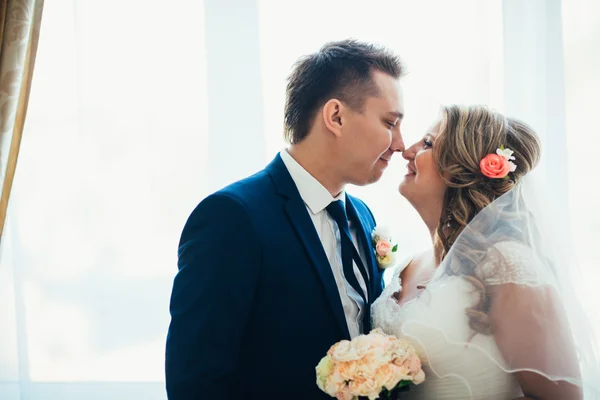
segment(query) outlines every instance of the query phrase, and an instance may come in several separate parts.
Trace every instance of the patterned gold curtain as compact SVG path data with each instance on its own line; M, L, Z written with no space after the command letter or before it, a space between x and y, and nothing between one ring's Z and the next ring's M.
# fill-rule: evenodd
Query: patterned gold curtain
M43 0L0 0L0 186L1 190L0 205L0 239L4 226L9 198L16 167L28 102L39 35L43 4Z

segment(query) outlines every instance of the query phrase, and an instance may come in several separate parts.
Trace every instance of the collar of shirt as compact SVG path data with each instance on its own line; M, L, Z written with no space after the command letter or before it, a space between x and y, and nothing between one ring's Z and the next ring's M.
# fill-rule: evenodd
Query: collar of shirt
M342 191L339 195L334 198L324 186L315 178L290 155L287 150L282 150L280 153L282 160L296 185L301 197L308 208L315 215L322 211L333 201L340 200L345 204L345 191Z

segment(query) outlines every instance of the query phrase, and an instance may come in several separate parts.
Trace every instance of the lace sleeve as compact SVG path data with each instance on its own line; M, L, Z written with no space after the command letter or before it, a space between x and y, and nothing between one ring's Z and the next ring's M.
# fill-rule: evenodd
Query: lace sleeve
M548 274L548 268L541 268L545 263L524 245L516 242L502 242L497 244L487 251L485 260L479 271L480 278L488 285L500 285L510 283L531 286L537 286L550 283L552 279Z

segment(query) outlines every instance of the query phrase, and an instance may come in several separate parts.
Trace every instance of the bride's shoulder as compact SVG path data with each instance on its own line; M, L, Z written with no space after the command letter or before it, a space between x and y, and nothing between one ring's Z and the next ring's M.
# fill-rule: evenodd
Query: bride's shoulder
M395 267L396 273L400 273L404 270L413 262L414 256L412 255L407 255L402 258L402 259Z
M397 262L388 270L386 270L386 274L391 278L401 277L402 272L414 261L414 256L410 255L406 255L399 257Z
M396 267L396 273L401 274L405 270L410 267L417 267L433 260L433 250L426 250L419 253L412 254L404 257L402 262L398 263Z
M400 287L393 286L396 284L401 285L402 281L409 276L420 270L423 266L427 266L429 262L433 259L433 250L423 251L424 252L403 256L405 257L399 258L402 262L396 263L391 271L387 271L384 279L387 288L389 286L396 290Z
M516 269L526 268L533 263L540 261L531 247L527 244L516 241L506 240L494 244L486 251L486 261L505 268Z
M485 258L481 266L481 271L484 281L490 284L540 282L546 280L545 261L541 259L531 247L526 244L515 241L503 241L493 245L487 250Z

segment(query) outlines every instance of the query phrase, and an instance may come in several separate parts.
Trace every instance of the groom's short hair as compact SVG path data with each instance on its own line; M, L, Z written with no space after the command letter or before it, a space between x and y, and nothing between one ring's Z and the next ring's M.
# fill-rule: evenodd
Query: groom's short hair
M377 88L372 75L372 70L377 70L399 79L404 73L404 67L400 58L384 48L368 43L349 39L341 41L327 43L317 52L301 58L296 64L292 72L288 78L284 118L285 137L288 142L293 144L302 141L307 135L312 125L317 110L332 98L336 98L345 103L353 109L361 111L364 101L367 96L377 95Z

